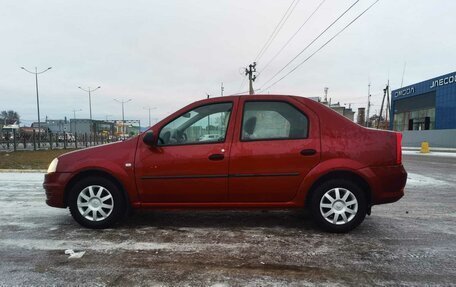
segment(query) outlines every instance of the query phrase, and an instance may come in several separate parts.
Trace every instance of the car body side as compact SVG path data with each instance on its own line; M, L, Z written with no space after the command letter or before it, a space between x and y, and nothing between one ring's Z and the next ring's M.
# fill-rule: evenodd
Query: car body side
M271 95L256 95L252 96L234 96L204 100L193 103L177 111L149 129L157 136L162 127L181 114L201 105L219 102L233 102L233 112L231 117L225 142L230 152L234 142L239 141L242 106L239 102L248 100L257 101L283 101L289 103L303 112L308 117L309 125L308 138L316 147L316 163L303 178L294 197L290 200L277 202L234 202L230 201L214 202L194 202L146 203L141 200L141 187L135 174L141 172L139 149L147 149L142 141L143 134L125 141L86 149L81 151L72 152L59 157L58 170L45 176L44 186L46 191L48 205L63 208L67 206L67 195L72 185L80 178L90 174L94 174L110 178L125 192L125 198L133 208L151 207L160 208L185 208L189 207L202 208L270 208L303 207L309 199L311 192L322 180L333 177L349 177L360 184L368 194L369 206L396 201L402 197L407 175L401 163L397 161L396 146L397 142L395 133L364 128L352 122L341 115L317 102L302 97ZM283 149L288 149L284 144Z

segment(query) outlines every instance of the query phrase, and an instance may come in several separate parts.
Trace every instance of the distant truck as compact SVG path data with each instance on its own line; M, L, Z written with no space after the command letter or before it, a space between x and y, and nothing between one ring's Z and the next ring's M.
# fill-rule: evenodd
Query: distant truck
M20 133L19 130L20 128L18 124L14 123L15 124L5 125L3 126L1 130L1 136L2 140L10 141L14 139L14 135L16 135L16 138L18 138Z
M38 129L37 127L20 127L19 131L19 135L20 139L28 140L32 140L34 133L37 139L39 135L43 140L46 137L47 133L47 129L43 128Z

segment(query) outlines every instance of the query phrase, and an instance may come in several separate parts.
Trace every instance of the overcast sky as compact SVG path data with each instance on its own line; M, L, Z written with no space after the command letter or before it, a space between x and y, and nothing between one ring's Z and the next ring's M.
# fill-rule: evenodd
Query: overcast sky
M182 1L111 1L32 0L10 1L2 0L0 12L0 110L17 110L26 125L37 119L34 76L20 69L21 65L29 69L53 67L39 77L40 107L42 121L46 115L51 119L73 117L72 109L83 109L77 113L77 118L89 118L88 95L76 87L102 87L92 95L92 111L94 119L121 119L121 105L112 99L133 99L125 107L125 119L139 119L143 125L148 123L148 112L143 107L155 107L151 117L160 119L186 104L206 97L206 92L215 97L220 95L220 82L224 83L226 95L247 91L247 82L241 87L243 81L242 68L253 61L293 0L249 1L218 0ZM383 89L389 78L392 89L400 87L403 69L406 61L404 85L410 84L455 71L456 41L454 30L456 26L456 0L380 0L376 5L297 70L265 92L306 96L322 96L324 87L329 87L329 94L333 102L354 103L355 108L367 105L367 87L370 80L374 112L379 109ZM284 50L256 80L255 88L265 87L267 81L356 0L327 0ZM262 69L313 11L322 0L300 0L275 39L258 62L258 72ZM300 56L295 63L300 63L371 4L375 0L361 0L344 17Z

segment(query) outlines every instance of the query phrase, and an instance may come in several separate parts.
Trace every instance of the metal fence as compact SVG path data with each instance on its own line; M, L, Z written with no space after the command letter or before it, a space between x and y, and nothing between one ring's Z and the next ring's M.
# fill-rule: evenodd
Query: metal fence
M122 140L124 139L120 137L98 135L96 134L74 134L74 135L66 133L40 133L33 131L33 133L27 134L20 134L14 131L11 133L4 133L0 135L0 151L9 151L34 150L32 151L41 150L64 149L75 149L89 147Z

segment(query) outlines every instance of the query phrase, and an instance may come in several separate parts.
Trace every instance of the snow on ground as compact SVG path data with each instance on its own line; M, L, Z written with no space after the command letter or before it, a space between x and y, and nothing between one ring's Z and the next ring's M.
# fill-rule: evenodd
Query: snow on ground
M43 239L5 239L0 241L1 245L7 247L12 247L24 249L51 250L64 250L70 248L81 250L93 250L105 252L120 250L126 251L147 250L171 250L181 252L192 252L206 250L214 247L214 244L196 243L189 244L152 242L139 242L132 240L128 240L121 242L115 242L107 240L96 240L92 239L88 240L73 240L67 239L63 240ZM247 243L234 243L232 244L217 244L216 248L231 249L235 250L249 247Z
M38 182L43 182L44 178L44 173L36 172L0 172L0 182L14 182L12 181L24 183L31 182L35 183Z
M7 226L16 226L21 228L40 227L47 225L45 218L47 217L58 216L67 212L66 210L53 208L48 207L45 202L45 192L42 186L44 178L44 174L42 173L0 172L0 219L3 219L0 228Z
M431 186L438 187L436 186L443 187L447 187L452 185L452 183L442 180L437 179L435 178L422 175L413 173L408 173L407 182L406 188L407 187L414 186Z

